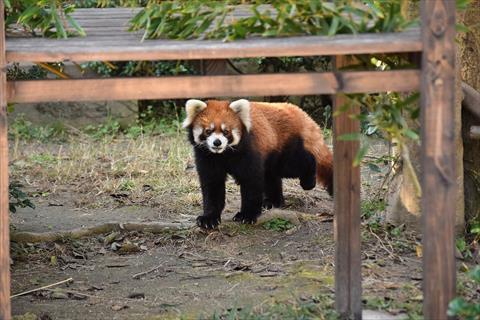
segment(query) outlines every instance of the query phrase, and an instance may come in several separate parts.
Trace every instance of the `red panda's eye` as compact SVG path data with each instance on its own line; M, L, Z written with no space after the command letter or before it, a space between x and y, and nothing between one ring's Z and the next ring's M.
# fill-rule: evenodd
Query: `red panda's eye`
M228 129L224 129L223 132L224 135L228 135L229 134L229 130Z
M211 129L205 129L205 134L209 135L213 132L212 131Z

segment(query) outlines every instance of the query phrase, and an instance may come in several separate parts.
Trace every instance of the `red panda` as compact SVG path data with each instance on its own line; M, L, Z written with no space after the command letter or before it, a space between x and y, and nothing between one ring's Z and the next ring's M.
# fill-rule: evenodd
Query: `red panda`
M255 223L257 218L261 213L262 208L281 207L284 203L282 187L282 178L299 178L302 189L309 190L314 188L317 180L322 184L331 196L333 191L333 174L332 153L324 142L321 129L305 112L295 105L287 103L274 103L252 102L242 99L233 102L210 100L206 102L193 99L186 102L186 117L182 127L187 128L189 140L194 148L195 160L203 197L203 214L197 218L197 224L204 228L216 228L221 221L221 216L225 202L225 183L227 174L233 176L240 186L241 194L241 208L233 220L245 223Z

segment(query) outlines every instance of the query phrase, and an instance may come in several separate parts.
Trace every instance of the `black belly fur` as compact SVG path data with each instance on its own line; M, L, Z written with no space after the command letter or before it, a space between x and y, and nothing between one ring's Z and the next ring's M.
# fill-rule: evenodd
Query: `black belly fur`
M190 129L189 138L194 146L196 164L203 196L203 215L197 218L197 222L201 227L214 228L220 223L220 218L225 202L225 183L227 175L231 175L241 187L241 209L233 219L246 223L253 223L261 213L263 204L266 208L283 206L284 202L282 187L282 178L299 178L302 188L308 190L314 188L316 183L316 162L312 154L304 148L303 139L299 137L290 140L280 152L273 152L263 159L258 151L253 149L251 141L252 135L244 136L239 144L232 149L227 149L221 154L213 154L204 147L195 146L192 134Z

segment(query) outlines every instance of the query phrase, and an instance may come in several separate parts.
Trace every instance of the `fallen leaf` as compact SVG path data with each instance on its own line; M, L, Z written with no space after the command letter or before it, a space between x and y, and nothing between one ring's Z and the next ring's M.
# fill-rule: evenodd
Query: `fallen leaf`
M422 247L421 245L416 245L416 247L415 248L417 257L421 258L423 256L423 252Z

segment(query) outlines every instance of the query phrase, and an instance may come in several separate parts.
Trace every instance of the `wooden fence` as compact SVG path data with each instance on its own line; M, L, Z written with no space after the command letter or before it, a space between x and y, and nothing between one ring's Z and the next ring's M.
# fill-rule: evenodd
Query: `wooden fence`
M139 42L141 35L125 33L125 22L134 12L130 9L81 9L75 14L81 25L87 26L90 36L63 40L36 38L5 38L4 27L0 32L0 304L0 319L6 320L11 318L10 300L8 182L7 102L24 102L194 98L221 96L233 96L336 94L335 107L344 104L344 98L340 93L381 92L388 91L421 91L421 136L423 240L423 264L424 316L428 319L445 319L448 303L455 295L454 226L456 187L456 178L454 160L455 0L423 0L421 6L421 28L393 34L342 35L333 37L311 36L276 39L254 39L225 43L218 41L184 41L150 40ZM310 56L335 55L335 71L320 73L243 75L227 76L194 76L142 78L6 81L7 63L22 62L93 61L207 59L219 59L267 56ZM335 290L336 309L343 318L361 319L360 170L351 164L358 149L358 142L340 141L336 137L346 133L359 132L359 123L349 115L360 111L353 109L334 118L334 192L336 259ZM376 53L399 53L404 52L422 54L421 69L390 71L338 71L348 63L346 55ZM0 25L4 25L4 0L0 0Z

